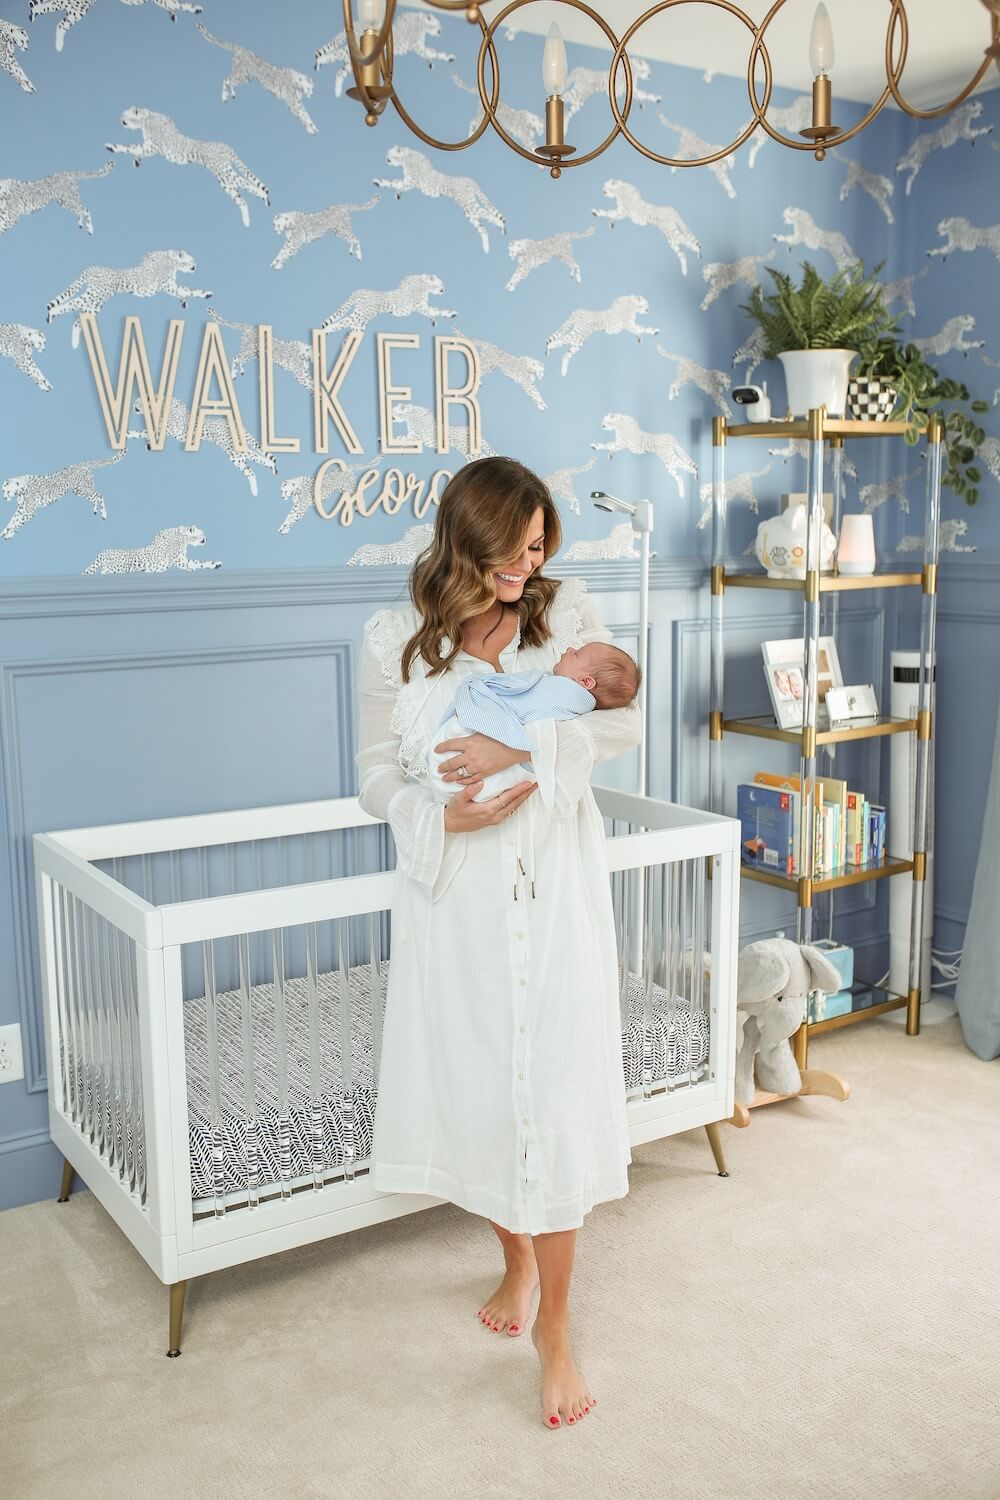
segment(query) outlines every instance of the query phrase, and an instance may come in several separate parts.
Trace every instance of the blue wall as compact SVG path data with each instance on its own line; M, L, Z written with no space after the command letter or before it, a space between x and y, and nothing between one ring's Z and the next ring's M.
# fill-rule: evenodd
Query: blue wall
M457 202L372 185L401 175L385 158L392 146L420 147L390 112L370 131L353 101L335 97L336 64L313 69L314 54L335 36L335 12L313 0L290 7L208 0L199 18L208 30L314 82L303 102L316 133L253 81L222 102L231 56L201 37L194 16L100 0L55 50L56 17L38 17L20 56L34 93L0 73L0 174L26 183L59 172L111 172L79 183L94 235L56 204L18 218L0 233L0 320L45 333L34 358L51 391L0 357L0 483L112 456L83 347L72 347L71 313L46 322L46 307L89 267L130 268L155 249L184 250L196 263L180 284L211 291L210 300L113 296L97 317L114 368L125 314L141 314L155 369L169 317L186 323L176 395L190 404L198 344L210 308L231 324L271 323L277 339L301 341L360 288L385 292L415 273L440 279L433 302L455 319L375 316L342 393L368 462L378 462L374 331L420 332L421 350L393 361L419 406L433 409L433 336L456 325L466 337L542 364L537 401L496 369L480 390L485 439L547 474L589 465L560 496L566 546L607 536L611 519L588 505L591 487L657 500L650 650L650 791L703 804L709 532L697 525L709 473L711 398L691 382L667 399L677 368L656 346L729 380L734 353L749 335L745 286L711 296L706 267L772 251L781 266L807 253L829 270L830 253L775 244L794 208L891 277L907 273L936 239L937 218L986 199L1000 165L988 139L931 155L907 199L894 167L917 133L910 120L887 115L824 165L770 143L736 153L724 182L706 169L670 173L622 144L556 183L491 138L462 154L426 153L438 173L470 177L507 226L486 225L488 253ZM0 542L0 755L4 779L0 849L0 1022L22 1021L26 1082L0 1089L0 1204L40 1198L54 1189L55 1158L47 1139L29 835L41 829L341 794L353 789L353 662L364 618L405 594L405 569L352 565L359 546L391 544L422 519L407 511L338 525L308 510L282 533L291 504L281 487L315 474L309 391L283 368L275 376L279 432L300 437L303 452L251 467L257 491L216 445L186 454L174 438L160 454L133 438L119 463L92 471L107 517L76 493L56 498ZM657 112L719 144L742 126L746 93L738 82L653 63L640 88L661 98L633 116L643 140L666 152L678 143ZM141 139L120 120L131 106L160 112L196 141L223 142L267 188L269 203L245 193L250 224L205 168L108 154L105 145ZM427 43L457 63L400 57L396 77L407 106L426 128L456 139L475 111L450 74L474 77L473 30L447 17ZM731 711L764 710L759 638L800 633L800 619L786 602L749 600L729 609ZM989 251L938 262L917 286L919 331L932 333L971 298L977 336L992 340ZM846 680L879 681L885 647L915 643L914 627L893 601L871 596L844 609L838 634ZM105 548L135 555L163 529L189 526L205 536L190 557L220 563L216 570L84 575ZM637 649L636 563L561 559L554 570L584 572L621 644ZM646 299L638 321L658 334L594 334L560 374L561 349L546 357L545 340L577 310L605 310L620 295ZM271 264L284 243L273 217L377 200L352 218L361 260L334 233L303 247L277 272ZM752 484L762 514L804 483L802 467L756 445L730 445L729 475L766 469ZM614 203L603 187L618 178L682 220L687 270L658 229L594 216ZM672 477L657 457L597 451L614 412L673 440L698 472ZM539 38L505 43L502 94L515 108L540 111ZM844 898L837 922L878 964L885 941L884 899L872 885ZM511 243L572 231L580 284L556 261L536 269L511 292ZM989 477L968 534L979 578L997 551L996 481ZM795 921L779 894L745 890L742 931L750 938ZM891 181L893 222L861 186L841 198L851 160ZM566 137L585 150L608 128L599 95L571 123ZM899 463L883 444L859 455L859 484L893 477ZM880 550L888 556L906 528L894 503L875 513ZM249 431L258 433L256 364L234 379ZM726 748L730 784L765 762L751 743ZM732 507L731 554L743 553L758 520L740 501ZM463 461L428 451L395 462L422 478ZM854 772L875 793L885 768L875 741ZM570 66L603 68L608 54L571 47ZM978 351L961 364L994 382ZM781 402L781 370L760 370ZM989 760L969 748L972 779ZM21 21L23 8L0 3L0 15ZM240 333L224 329L229 354L238 353ZM626 763L607 774L628 785Z

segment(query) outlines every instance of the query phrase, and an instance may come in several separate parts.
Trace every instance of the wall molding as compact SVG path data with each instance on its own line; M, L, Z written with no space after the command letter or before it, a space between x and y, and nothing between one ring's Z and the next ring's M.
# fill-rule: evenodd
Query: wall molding
M340 691L336 714L341 766L354 766L353 726L354 714L353 648L349 641L298 641L272 645L254 644L241 647L187 648L183 651L104 654L76 657L54 657L0 664L0 762L6 767L3 782L7 828L7 857L11 890L13 955L18 1016L21 1024L25 1070L24 1087L29 1094L47 1091L37 929L31 914L35 883L31 836L24 810L24 778L18 722L17 688L20 682L71 672L143 671L293 659L328 658L336 664L336 681Z

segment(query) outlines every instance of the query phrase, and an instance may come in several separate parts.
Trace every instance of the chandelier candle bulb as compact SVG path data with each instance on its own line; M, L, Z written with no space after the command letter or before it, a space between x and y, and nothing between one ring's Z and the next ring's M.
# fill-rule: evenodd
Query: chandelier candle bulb
M831 20L825 4L820 2L817 7L812 24L809 53L811 69L815 78L821 75L830 76L834 60L834 46Z
M550 26L544 47L542 73L546 97L561 96L565 88L567 76L567 58L564 41L558 24L554 22Z

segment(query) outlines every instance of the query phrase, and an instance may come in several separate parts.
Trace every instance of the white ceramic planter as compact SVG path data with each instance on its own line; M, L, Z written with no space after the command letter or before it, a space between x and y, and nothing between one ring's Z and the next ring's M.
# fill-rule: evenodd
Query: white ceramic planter
M805 417L810 409L825 405L829 416L842 417L845 412L850 365L858 356L856 351L836 349L816 349L784 352L779 354L785 373L788 408L795 417Z

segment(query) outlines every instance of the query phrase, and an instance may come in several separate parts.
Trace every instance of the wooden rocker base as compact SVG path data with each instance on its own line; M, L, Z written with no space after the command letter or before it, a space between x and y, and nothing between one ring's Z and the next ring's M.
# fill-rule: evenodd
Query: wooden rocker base
M843 1101L850 1097L850 1088L847 1082L838 1075L826 1071L806 1068L802 1073L802 1088L795 1094L777 1094L758 1089L753 1100L749 1106L737 1102L729 1122L739 1128L746 1128L750 1123L749 1110L782 1100L811 1095L823 1095Z

